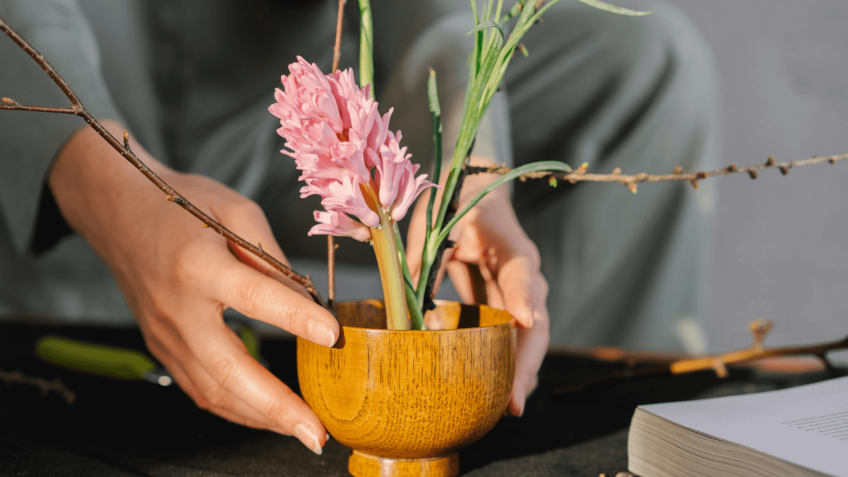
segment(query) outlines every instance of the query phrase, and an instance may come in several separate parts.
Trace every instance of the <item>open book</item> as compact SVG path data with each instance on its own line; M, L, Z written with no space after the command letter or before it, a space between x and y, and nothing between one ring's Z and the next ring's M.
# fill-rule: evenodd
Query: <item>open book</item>
M635 412L629 432L628 449L630 471L642 477L675 476L848 476L848 377L783 390L702 400L641 406Z

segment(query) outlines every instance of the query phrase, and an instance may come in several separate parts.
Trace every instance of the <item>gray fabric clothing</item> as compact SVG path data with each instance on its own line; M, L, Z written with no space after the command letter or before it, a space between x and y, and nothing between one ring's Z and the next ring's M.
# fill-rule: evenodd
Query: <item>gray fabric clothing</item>
M625 173L669 173L678 165L690 171L714 166L717 142L717 83L709 50L693 25L677 9L662 5L652 6L653 15L639 19L617 16L569 3L550 10L543 23L524 38L531 56L511 64L506 77L512 121L513 152L518 163L546 159L563 160L575 166L588 161L591 172L609 172L618 167ZM550 285L551 342L566 345L614 345L636 348L681 349L674 326L683 318L703 320L701 301L712 189L706 182L696 194L687 182L640 185L636 195L620 185L589 183L552 188L529 182L516 182L514 200L519 221L540 249L543 273Z
M297 257L320 260L325 254L325 240L306 236L318 198L300 199L293 163L279 152L284 141L274 133L278 122L266 111L285 66L300 55L330 70L336 1L284 2L85 0L5 0L0 13L41 51L67 79L96 117L120 119L153 155L177 170L205 174L256 200L263 207L283 250L297 263ZM505 80L506 92L496 95L474 152L508 164L555 158L575 165L587 161L593 171L666 171L679 164L689 169L708 163L713 152L715 87L707 51L690 24L674 10L658 4L653 16L637 19L614 16L573 2L554 6L524 42L531 56L515 58ZM523 225L540 249L550 292L553 342L564 344L625 344L629 346L677 348L670 324L684 316L700 317L701 235L707 220L684 185L644 185L635 197L622 187L589 183L552 189L541 181L516 184L513 197ZM31 255L35 224L47 216L42 198L46 173L62 142L82 123L77 119L8 111L1 115L3 151L0 160L0 315L50 316L78 322L131 323L131 316L109 271L78 236L68 237L43 255ZM392 129L401 129L413 159L428 166L433 153L425 87L429 65L437 70L445 123L444 157L451 157L466 82L470 19L463 1L399 2L373 0L375 35L375 81L382 112L393 105ZM40 70L8 41L0 41L0 93L25 103L66 104L53 84L33 82ZM356 65L358 36L355 2L349 2L341 67ZM350 263L374 264L369 246L344 239L339 259ZM64 27L57 30L39 23L47 16ZM8 134L5 125L14 123L22 133Z

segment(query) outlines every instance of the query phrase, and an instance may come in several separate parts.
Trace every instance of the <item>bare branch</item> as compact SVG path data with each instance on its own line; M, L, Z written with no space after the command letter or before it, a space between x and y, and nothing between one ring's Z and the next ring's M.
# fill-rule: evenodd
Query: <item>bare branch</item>
M24 375L19 371L7 372L0 370L0 380L4 381L8 387L14 384L23 384L35 386L40 388L42 396L46 396L51 390L60 395L68 404L73 404L76 398L76 394L65 386L58 378L54 378L51 382L42 378L32 377Z
M56 113L65 114L78 115L78 111L72 108L62 108L21 105L16 101L7 97L3 97L0 101L6 104L0 105L0 110L14 110L38 112Z
M161 190L166 193L166 198L180 206L231 242L259 257L280 272L305 288L310 294L316 303L326 306L311 278L299 274L262 250L232 232L197 208L152 171L130 150L107 131L85 108L70 86L55 70L50 63L9 25L4 19L0 16L0 29L33 58L70 100L72 104L71 112L66 108L49 108L27 107L31 111L58 112L77 115L84 119L99 135ZM3 109L11 109L24 110L22 106L7 98L2 99L7 106L2 106Z
M753 336L753 344L748 348L744 349L709 357L685 359L672 362L669 369L672 374L681 374L712 369L716 370L719 377L723 377L719 371L727 365L749 362L775 356L798 355L804 355L823 356L825 352L838 349L848 349L848 338L839 341L805 346L797 346L774 348L765 348L762 343L765 336L774 326L771 322L761 319L750 322L748 328Z
M338 12L337 19L333 61L331 72L334 73L338 70L341 52L341 42L343 26L344 8L347 0L338 0Z
M554 394L563 394L585 390L599 385L624 380L641 379L669 375L676 375L702 371L714 371L720 379L728 376L728 366L756 366L758 362L764 364L775 358L786 358L807 355L819 359L827 370L833 372L835 369L825 355L830 351L848 349L848 337L838 341L802 346L767 348L763 347L763 339L774 326L770 321L759 319L749 323L748 328L753 338L752 344L747 348L711 356L691 358L672 353L645 352L606 347L583 349L552 349L553 353L611 362L622 362L625 367L606 376L595 379L561 387L554 390ZM785 370L789 364L795 373L799 368L803 371L820 370L820 367L810 366L806 363L786 362L782 366Z
M519 180L546 178L554 185L561 179L573 184L579 182L616 182L628 187L635 193L637 184L648 182L689 181L696 190L700 181L708 178L742 173L746 173L753 179L758 179L760 170L773 169L779 169L783 175L787 175L792 168L823 163L834 164L838 161L848 159L848 153L823 157L814 157L803 160L783 162L777 162L770 155L766 163L743 167L738 167L734 164L718 170L689 173L678 166L673 173L659 175L643 173L632 175L624 175L618 167L609 174L602 174L586 173L587 163L570 173L538 171L522 175ZM495 165L490 167L472 166L468 168L468 174L486 173L499 174L505 174L513 170L503 165Z
M335 290L335 250L337 246L334 241L334 236L327 234L327 241L328 265L328 307L332 310L334 309L336 297ZM341 52L341 43L343 26L344 8L347 0L339 0L334 48L333 62L331 72L334 73L338 70Z

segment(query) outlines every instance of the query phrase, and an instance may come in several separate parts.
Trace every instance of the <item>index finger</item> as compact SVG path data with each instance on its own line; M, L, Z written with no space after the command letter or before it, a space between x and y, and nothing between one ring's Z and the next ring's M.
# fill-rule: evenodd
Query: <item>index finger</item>
M282 283L240 262L222 247L205 247L194 252L204 255L193 262L207 265L198 267L193 272L196 278L205 282L207 292L211 298L224 304L247 316L286 330L294 334L324 346L332 346L336 341L339 334L337 321L328 311L310 299Z

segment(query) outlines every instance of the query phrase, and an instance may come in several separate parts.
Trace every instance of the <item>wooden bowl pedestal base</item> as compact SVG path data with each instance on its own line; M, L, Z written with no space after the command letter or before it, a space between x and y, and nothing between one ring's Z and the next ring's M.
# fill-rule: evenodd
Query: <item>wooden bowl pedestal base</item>
M446 457L414 459L398 459L377 457L353 451L349 459L348 470L354 477L388 476L393 477L456 477L459 473L459 456L456 452Z
M516 332L512 318L507 312L483 306L471 306L439 301L436 309L428 312L426 320L429 330L387 330L384 305L377 299L336 304L341 333L336 345L329 349L298 337L297 354L298 379L303 397L334 439L353 450L348 469L355 477L455 477L459 472L458 450L480 438L492 429L506 410L515 371Z

